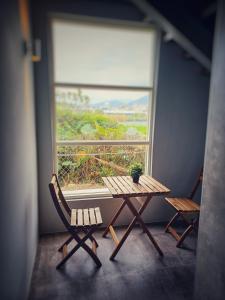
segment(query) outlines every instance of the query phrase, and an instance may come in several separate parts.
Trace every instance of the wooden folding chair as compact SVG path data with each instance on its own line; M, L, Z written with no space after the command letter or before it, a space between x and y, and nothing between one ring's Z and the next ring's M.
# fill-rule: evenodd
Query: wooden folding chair
M203 169L201 169L201 171L196 181L192 191L189 198L165 198L165 199L176 211L176 213L172 218L167 225L165 229L165 232L169 232L177 241L177 247L180 247L183 242L189 233L190 234L193 230L197 231L198 222L199 218L200 211L200 207L197 203L192 200L199 186L202 181L203 175ZM183 235L179 235L177 231L171 226L180 216L184 222L187 226L186 230L181 234ZM186 217L191 214L193 217L190 222L190 220Z
M102 224L102 219L99 207L94 208L82 209L71 209L68 205L62 193L56 174L53 174L51 182L49 185L50 192L56 209L64 225L68 231L71 236L59 247L58 251L62 252L63 258L56 267L57 269L64 265L67 260L80 248L83 248L92 258L98 267L100 267L101 263L96 253L96 249L98 246L97 242L93 236L94 231ZM67 247L73 239L76 243L76 244L69 253ZM92 248L90 248L86 242L89 239L92 243ZM85 235L81 238L79 234L81 230Z

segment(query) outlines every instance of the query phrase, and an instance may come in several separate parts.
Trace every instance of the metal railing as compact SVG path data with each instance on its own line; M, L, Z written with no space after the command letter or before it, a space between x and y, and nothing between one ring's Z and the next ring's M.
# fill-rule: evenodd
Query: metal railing
M149 142L143 141L57 141L56 158L57 170L60 183L64 190L69 190L101 188L104 186L101 177L106 176L127 175L129 171L129 166L135 162L139 162L145 165L149 146Z

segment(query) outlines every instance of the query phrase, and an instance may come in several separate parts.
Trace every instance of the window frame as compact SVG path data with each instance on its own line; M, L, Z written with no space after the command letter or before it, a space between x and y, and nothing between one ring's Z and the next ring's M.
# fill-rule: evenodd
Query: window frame
M51 91L52 101L52 122L53 128L52 132L53 136L52 138L53 142L53 171L57 173L57 145L72 145L76 146L83 145L143 145L149 146L147 148L145 162L145 173L151 175L152 173L152 165L153 139L155 118L156 100L156 95L158 76L160 41L160 32L159 28L152 24L147 24L143 22L127 21L101 18L66 14L50 14L49 19L50 34L51 64L51 75L52 87ZM153 87L139 86L104 85L98 84L82 84L76 83L56 82L54 77L53 40L53 22L58 20L61 21L67 21L75 23L92 24L99 26L111 26L120 28L122 27L137 30L143 29L148 30L154 30L156 36L154 72L153 79ZM98 140L56 141L56 111L55 90L57 87L66 88L104 89L134 91L146 91L151 95L148 106L148 132L146 140ZM97 192L93 194L93 190L89 193L88 189L71 192L73 191L64 191L66 197L70 200L93 199L108 198L110 194L104 191L102 192Z

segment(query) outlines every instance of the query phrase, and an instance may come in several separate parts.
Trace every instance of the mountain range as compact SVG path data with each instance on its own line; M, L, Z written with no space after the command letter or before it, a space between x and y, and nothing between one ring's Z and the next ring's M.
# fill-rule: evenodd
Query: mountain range
M119 109L121 108L129 110L137 109L137 107L142 110L146 110L148 102L148 96L144 96L134 100L115 99L112 99L96 103L94 103L90 106L93 107L94 109L109 110Z

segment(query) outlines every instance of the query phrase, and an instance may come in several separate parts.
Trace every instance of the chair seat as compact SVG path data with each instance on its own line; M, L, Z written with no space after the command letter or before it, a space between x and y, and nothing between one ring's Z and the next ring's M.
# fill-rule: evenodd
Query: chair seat
M95 207L97 208L78 209L72 209L71 214L71 226L79 227L94 226L103 224L101 214L99 207Z
M177 211L182 212L199 212L200 210L200 206L195 202L190 199L186 198L165 198L165 200L173 206Z

